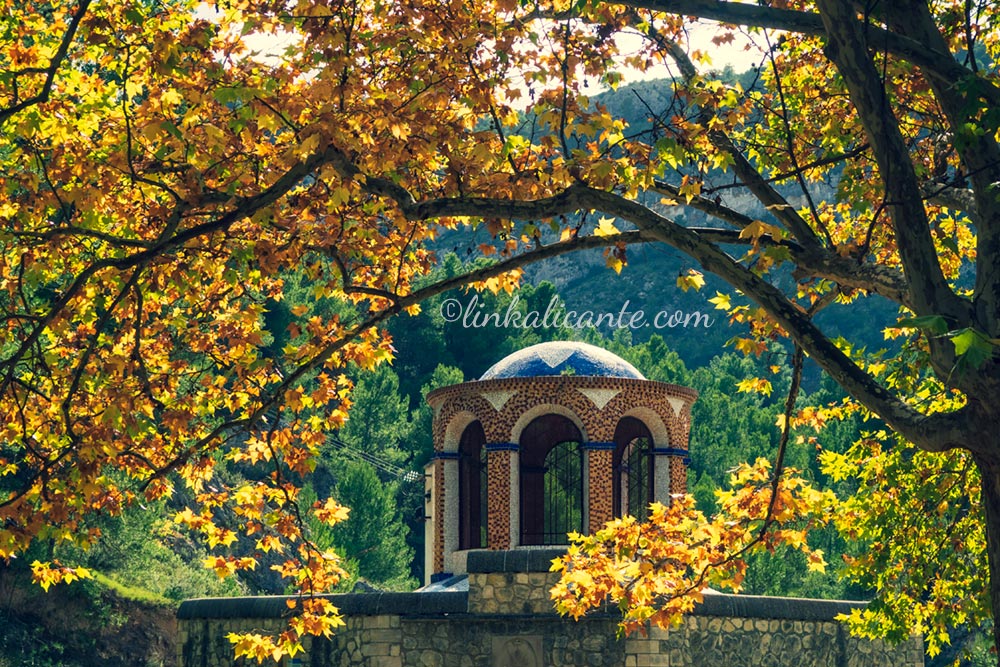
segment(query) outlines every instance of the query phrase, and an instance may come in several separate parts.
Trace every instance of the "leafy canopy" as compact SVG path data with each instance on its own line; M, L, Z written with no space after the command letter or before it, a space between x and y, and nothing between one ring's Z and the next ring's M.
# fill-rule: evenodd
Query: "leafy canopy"
M608 265L620 271L631 243L666 242L745 295L717 295L714 305L752 330L734 346L759 355L772 339L788 335L857 401L837 410L866 410L926 452L969 451L975 464L958 488L1000 530L1000 462L995 443L1000 322L1000 206L992 185L1000 181L997 11L987 2L902 0L863 6L829 0L752 4L706 0L597 2L309 0L290 2L238 0L203 7L190 0L146 0L108 5L69 0L6 2L0 18L0 416L0 557L18 557L36 540L85 545L101 538L90 518L189 487L198 501L175 517L220 550L207 563L222 576L256 565L256 557L226 555L236 531L219 520L230 513L263 553L288 553L278 570L303 595L327 589L343 575L336 558L316 548L303 530L308 513L333 525L348 515L333 499L300 504L299 489L328 430L344 426L351 399L345 364L370 369L393 354L378 325L429 297L466 282L510 292L524 264L581 248L605 247ZM875 293L898 304L910 319L886 323L905 338L904 354L881 360L825 335L812 317L831 301L847 302ZM760 78L751 88L706 77L696 66L707 54L687 51L684 14L746 25L764 48ZM663 66L672 68L671 94L648 106L650 126L632 129L587 96L601 85L618 86L628 71ZM494 237L480 252L494 263L416 287L435 260L426 245L443 230L484 226ZM302 633L328 634L340 620L330 605L304 597L295 621L281 637L233 637L239 652L260 659L298 652ZM325 311L294 303L287 341L276 350L263 325L268 304L281 301L289 269L304 271L315 296L342 304ZM260 470L235 489L216 484L212 469L226 459ZM898 473L923 490L942 459L904 459ZM48 584L86 575L59 562L38 562L35 577ZM676 207L699 209L718 220L711 228L689 228L670 215ZM1000 542L989 558L993 604L1000 608ZM737 186L759 203L752 216L728 203ZM819 199L814 183L836 177L836 194ZM622 54L617 34L639 35L638 45ZM906 553L920 553L913 533L897 537ZM690 271L678 285L698 289L703 273ZM740 550L740 534L706 536ZM800 188L795 198L778 190L784 183ZM666 592L648 602L672 608ZM764 378L743 388L766 391Z

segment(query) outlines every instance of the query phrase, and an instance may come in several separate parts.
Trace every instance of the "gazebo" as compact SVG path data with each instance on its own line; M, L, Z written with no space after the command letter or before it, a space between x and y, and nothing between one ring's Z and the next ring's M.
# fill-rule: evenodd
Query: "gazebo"
M434 410L433 432L435 453L426 470L427 515L425 564L429 584L464 572L467 552L477 549L507 550L565 543L567 532L592 532L616 515L644 516L651 501L669 502L670 494L685 492L691 405L698 394L690 388L647 380L634 366L606 350L583 342L546 342L520 350L499 361L477 380L434 390L426 398Z

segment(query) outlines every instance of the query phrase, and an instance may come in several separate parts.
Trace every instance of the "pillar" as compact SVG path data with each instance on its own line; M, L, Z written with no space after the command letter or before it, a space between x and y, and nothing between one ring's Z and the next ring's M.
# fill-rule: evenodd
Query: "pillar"
M595 532L614 517L613 457L616 446L615 442L589 442L580 444L586 455L584 481L586 492L586 501L584 521L585 528L590 534Z
M438 492L436 480L441 473L438 469L437 461L431 460L425 467L424 484L425 488L424 501L424 563L425 567L424 578L424 585L430 584L433 576L438 570L440 560L438 554L443 554L443 544L438 537L439 533Z
M520 522L519 509L519 489L517 476L519 446L515 443L485 443L487 455L487 548L497 550L509 549L516 545Z
M690 460L687 449L668 447L657 447L653 449L654 461L654 500L669 505L671 495L682 494L687 493L687 470Z
M450 564L448 556L458 548L458 504L447 497L449 488L457 493L459 453L455 452L436 452L429 465L431 469L430 490L430 522L433 526L433 549L430 582L439 580L451 574L448 570Z

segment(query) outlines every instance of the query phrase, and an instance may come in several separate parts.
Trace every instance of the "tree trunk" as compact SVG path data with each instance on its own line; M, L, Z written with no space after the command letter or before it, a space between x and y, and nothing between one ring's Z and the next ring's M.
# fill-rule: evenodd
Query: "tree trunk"
M988 460L982 456L974 455L982 480L982 501L985 522L989 573L989 588L991 609L993 618L993 634L994 646L997 651L995 655L996 664L1000 667L1000 462L992 458Z

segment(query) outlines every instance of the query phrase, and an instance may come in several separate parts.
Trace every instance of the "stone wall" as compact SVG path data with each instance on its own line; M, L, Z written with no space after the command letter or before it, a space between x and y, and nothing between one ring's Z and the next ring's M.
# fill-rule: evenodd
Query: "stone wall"
M557 575L542 573L469 573L469 612L476 614L523 614L556 615L553 604L548 592L557 579Z
M562 620L498 615L421 618L385 614L377 616L348 617L346 627L339 629L332 639L308 641L306 654L284 664L314 667L498 667L506 646L535 645L536 661L526 659L511 667L918 667L923 665L922 641L914 637L898 647L849 637L841 624L832 622L690 616L678 627L665 630L652 628L646 637L636 635L619 641L616 637L616 623L612 617L588 618L578 622ZM181 619L183 641L178 662L184 667L240 667L257 663L233 659L232 646L225 637L229 632L271 628L275 624L222 619L208 620Z
M422 620L404 621L402 627L403 667L491 667L498 664L508 667L503 660L513 655L519 657L518 663L509 667L546 667L550 665L567 665L595 667L616 667L624 664L624 644L615 640L615 624L608 619L572 624L523 618L482 617L458 621L441 620ZM360 666L365 663L346 663Z
M835 618L863 603L707 594L703 603L678 626L617 639L617 615L611 610L589 615L578 622L556 616L547 595L556 575L547 571L553 551L544 549L469 552L468 563L470 574L425 592L330 596L348 622L332 638L306 642L306 654L284 664L288 667L923 667L923 642L918 636L896 646L851 637ZM287 610L284 597L188 600L178 612L181 637L178 663L184 667L240 667L257 663L233 659L228 632L276 629Z
M729 618L690 616L679 627L666 630L653 628L647 638L630 638L625 641L625 667L765 667L783 665L846 667L895 667L904 665L923 666L923 644L918 638L913 638L897 647L878 641L861 640L849 636L842 624L836 622L800 621L757 618Z

